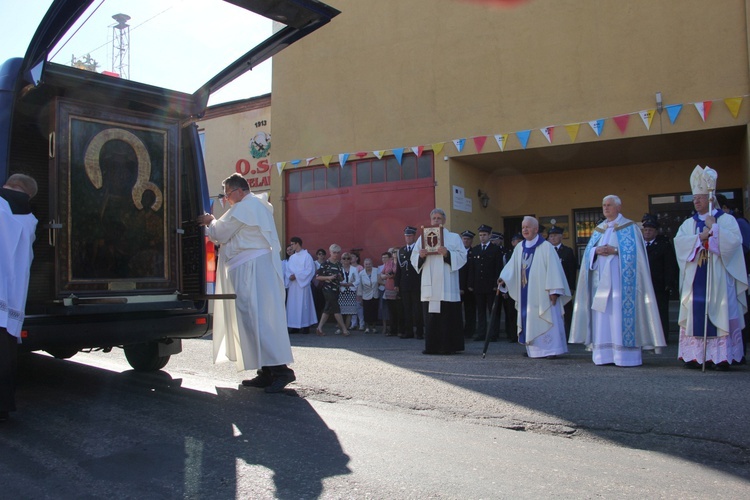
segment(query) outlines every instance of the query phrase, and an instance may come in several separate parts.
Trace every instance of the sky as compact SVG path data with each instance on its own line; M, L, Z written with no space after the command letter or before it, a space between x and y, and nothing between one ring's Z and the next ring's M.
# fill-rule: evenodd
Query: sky
M234 15L232 9L221 2L197 16L181 16L181 8L190 8L193 3L204 6L206 0L106 0L71 42L65 46L54 60L62 64L68 64L72 56L81 57L89 53L100 65L99 71L112 69L112 13L125 13L130 15L130 75L132 79L181 91L193 92L219 69L271 34L272 22L263 18L259 24L249 16L242 17ZM23 57L38 24L51 4L51 0L0 0L0 63L12 57ZM209 101L209 105L257 96L271 92L271 61L267 61L234 82L219 90ZM176 24L183 26L178 43L175 37L165 37L163 30ZM98 5L102 0L95 0L94 5ZM167 52L170 57L160 57Z

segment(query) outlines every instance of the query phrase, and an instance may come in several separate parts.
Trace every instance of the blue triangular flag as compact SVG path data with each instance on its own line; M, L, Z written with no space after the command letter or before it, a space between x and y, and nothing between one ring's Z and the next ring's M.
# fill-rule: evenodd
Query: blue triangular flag
M461 152L464 147L466 141L465 137L461 139L456 139L452 140L458 152Z
M296 168L299 164L302 161L300 160L291 160L290 163Z
M402 162L402 158L404 151L405 148L397 148L392 150L399 164L400 166Z
M348 159L349 155L348 153L341 153L343 154L339 154L339 159L340 165L343 169L343 167Z
M671 124L674 124L683 106L682 104L674 104L676 105L671 105L665 106L666 111L667 110Z
M605 121L604 119L600 119L596 120L590 121L588 123L597 136L597 137L600 136L603 130L604 125Z
M530 136L531 130L522 130L524 131L519 131L515 133L521 144L523 149L526 149L528 141Z

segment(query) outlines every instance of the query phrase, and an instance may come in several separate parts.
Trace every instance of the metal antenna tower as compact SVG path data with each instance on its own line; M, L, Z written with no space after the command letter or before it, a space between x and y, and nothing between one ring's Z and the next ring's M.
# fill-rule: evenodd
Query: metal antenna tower
M120 13L112 16L112 18L119 23L113 26L112 65L112 72L119 74L121 78L129 79L130 55L129 51L130 43L130 26L126 23L132 18L125 14Z

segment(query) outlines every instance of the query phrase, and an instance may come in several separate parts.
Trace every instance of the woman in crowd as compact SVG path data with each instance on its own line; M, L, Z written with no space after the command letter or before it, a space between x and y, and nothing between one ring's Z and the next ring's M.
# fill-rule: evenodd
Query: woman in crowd
M360 331L365 329L365 325L363 308L363 304L360 302L357 303L357 314L352 316L352 320L350 326L350 330L358 328ZM359 254L353 250L350 254L352 258L351 264L353 268L355 268L358 274L365 268L359 263L360 261Z
M376 325L378 317L378 296L379 278L377 269L373 268L372 261L369 257L364 260L364 269L359 272L359 285L357 291L357 301L362 304L364 316L365 333L377 333Z
M323 283L322 291L325 299L325 303L316 332L320 336L325 335L322 329L328 320L329 316L333 314L339 327L339 332L343 332L344 336L348 336L349 333L343 320L339 306L340 281L343 279L343 269L340 261L341 249L339 245L334 244L329 247L331 257L322 264L316 273L316 280Z
M380 275L380 279L384 286L384 301L387 307L389 320L389 329L385 332L386 336L396 336L400 333L398 332L400 315L398 307L400 303L397 290L395 288L396 263L391 252L388 252L389 258L385 262L382 273Z
M357 312L357 304L356 293L359 282L359 276L355 267L351 265L352 258L349 252L342 254L341 260L343 277L340 281L340 291L338 300L341 313L344 318L345 325L348 325L352 315L356 316ZM336 330L336 334L339 334L346 329L341 328Z

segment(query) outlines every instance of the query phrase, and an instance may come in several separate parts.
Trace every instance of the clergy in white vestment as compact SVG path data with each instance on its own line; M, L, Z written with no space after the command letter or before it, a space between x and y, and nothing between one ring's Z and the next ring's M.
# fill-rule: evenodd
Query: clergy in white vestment
M15 397L18 346L21 342L21 331L25 316L25 306L28 288L37 220L31 212L30 201L37 193L37 185L34 179L23 174L12 174L0 190L0 422L9 419L9 412L16 410Z
M519 343L524 344L530 358L552 358L568 352L563 313L563 305L572 299L565 274L555 248L538 234L539 224L537 219L527 216L522 220L522 233L525 240L516 246L510 259L500 273L500 287L507 287L507 292L515 302L518 311L517 322Z
M424 354L450 354L464 350L464 340L462 332L462 313L458 270L467 263L467 254L459 235L445 228L446 216L442 209L436 208L429 214L432 227L442 227L442 243L435 254L428 254L420 236L413 247L420 252L412 251L411 262L413 266L421 276L420 282L422 307L425 325L425 345Z
M696 166L691 176L691 186L696 214L681 225L674 240L675 251L680 270L680 306L678 323L680 328L678 359L684 361L688 367L698 367L704 363L704 332L705 336L705 365L721 370L727 370L730 364L742 361L743 351L741 331L744 327L744 314L747 310L746 292L748 285L742 247L742 239L738 224L733 216L725 214L714 200L712 210L709 214L709 192L714 190L717 176L715 171L709 167Z
M206 226L206 233L212 241L221 245L217 273L217 294L236 294L236 299L217 301L214 312L213 337L214 362L229 360L235 362L239 370L258 370L258 377L243 381L243 385L265 388L266 392L281 392L286 385L296 379L294 372L285 365L294 362L288 334L284 303L285 293L280 254L281 249L273 217L273 207L267 200L267 194L257 195L252 194L246 181L240 174L234 174L223 181L225 197L231 208L217 220L209 214L200 217L199 222Z
M622 204L618 196L609 195L603 198L602 209L606 219L596 227L585 250L580 269L569 343L584 343L588 350L593 350L593 362L598 365L613 364L620 366L638 366L642 364L642 350L653 350L658 353L666 345L651 279L645 245L641 231L637 224L621 215Z
M317 324L318 320L313 299L311 284L316 272L316 268L312 256L302 247L303 241L298 237L291 237L290 244L293 252L289 257L285 271L288 284L287 307L287 324L289 328L300 329L302 333L309 333L309 326Z

